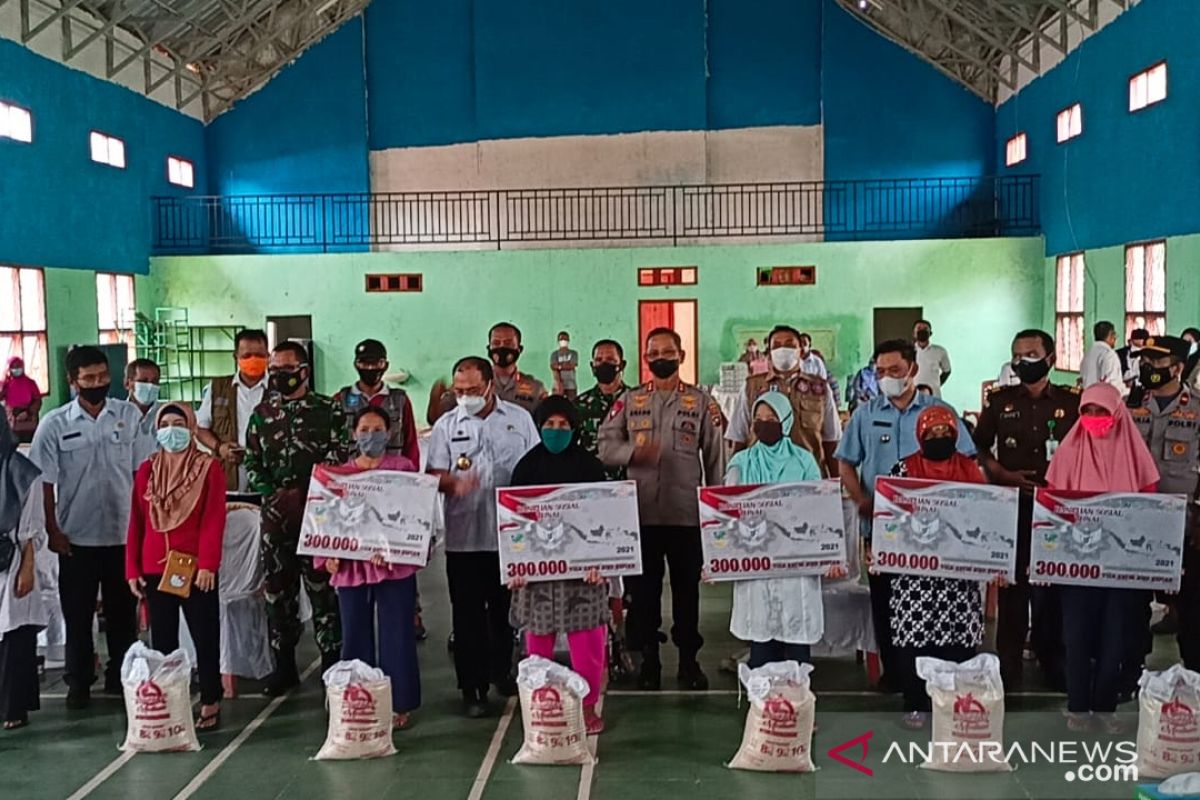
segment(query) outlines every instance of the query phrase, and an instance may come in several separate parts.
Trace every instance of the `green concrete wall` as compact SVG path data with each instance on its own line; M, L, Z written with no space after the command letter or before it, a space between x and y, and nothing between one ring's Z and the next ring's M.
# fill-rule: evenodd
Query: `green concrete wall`
M525 331L525 368L547 381L547 359L558 329L568 329L581 352L599 337L615 338L636 354L638 299L698 299L701 380L715 381L719 363L735 358L746 335L785 321L810 332L842 380L867 360L873 345L872 308L879 306L922 306L935 325L935 339L949 348L956 368L946 399L965 408L977 408L980 382L994 377L1007 354L1010 332L1041 320L1044 289L1043 252L1041 239L980 240L466 252L430 252L329 255L187 257L154 259L138 298L188 309L192 323L261 326L267 315L311 314L318 353L317 382L323 391L334 389L353 378L351 348L367 335L387 342L394 366L410 370L413 390L421 392L461 355L484 352L487 328L503 318L517 323ZM776 265L817 265L817 284L809 287L756 287L756 268ZM697 266L700 278L694 287L638 288L636 268L649 266ZM366 294L364 274L422 272L425 291L411 294Z
M69 396L64 366L59 358L61 349L73 344L94 343L98 340L98 319L95 271L48 267L44 272L44 285L46 296L47 331L50 381L49 394L43 406L44 412L66 401Z
M1091 345L1091 326L1097 321L1107 319L1116 324L1123 343L1123 330L1125 315L1125 245L1085 250L1085 346ZM1167 238L1166 272L1167 282L1167 332L1177 336L1185 327L1200 325L1200 234ZM1053 331L1055 325L1056 257L1047 257L1044 268L1044 306L1043 323L1046 330ZM1078 373L1060 373L1059 378L1065 382L1074 382Z

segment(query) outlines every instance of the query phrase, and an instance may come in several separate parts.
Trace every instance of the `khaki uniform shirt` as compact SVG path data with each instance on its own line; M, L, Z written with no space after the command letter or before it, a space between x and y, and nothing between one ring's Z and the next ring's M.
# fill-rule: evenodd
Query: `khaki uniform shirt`
M1158 402L1148 391L1140 404L1130 409L1134 421L1148 446L1160 473L1158 491L1167 494L1184 494L1190 499L1195 498L1200 471L1200 398L1185 389L1164 408L1160 409Z
M724 477L724 448L722 438L722 414L717 404L703 389L681 382L675 391L656 391L652 382L626 392L615 404L599 431L599 457L609 467L628 466L628 478L637 482L640 520L642 525L698 527L699 523L697 489L701 484L721 485ZM658 463L630 465L635 448L656 441L661 448Z
M511 380L507 380L496 374L493 382L496 395L504 401L518 405L522 407L531 414L536 406L548 393L543 383L539 380L527 374L518 371Z

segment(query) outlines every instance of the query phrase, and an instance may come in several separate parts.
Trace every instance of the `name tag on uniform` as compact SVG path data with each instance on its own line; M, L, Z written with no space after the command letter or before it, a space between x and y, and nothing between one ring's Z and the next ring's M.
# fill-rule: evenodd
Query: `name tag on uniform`
M62 442L68 441L82 437L82 432L76 431L62 436L61 439Z
M457 437L452 437L450 441L453 443L466 442L470 441L470 436L455 436Z
M876 427L883 427L890 428L892 427L892 423L886 421L880 420L875 420L872 424Z

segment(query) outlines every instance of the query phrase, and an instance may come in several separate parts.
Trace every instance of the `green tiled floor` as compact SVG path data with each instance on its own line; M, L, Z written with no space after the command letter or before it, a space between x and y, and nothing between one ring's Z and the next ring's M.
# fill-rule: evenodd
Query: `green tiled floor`
M1133 797L1131 784L1069 783L1063 779L1064 767L1040 764L997 775L960 775L931 772L900 763L880 763L889 742L917 740L899 726L900 700L868 692L863 668L850 659L819 659L813 676L819 707L813 749L819 770L815 775L776 775L731 771L724 767L739 745L746 707L738 708L733 675L719 672L717 663L740 648L727 633L729 587L705 586L704 591L704 665L712 680L712 693L642 695L623 689L605 697L608 730L601 738L590 796L599 800L635 797L650 800L693 796L698 800L753 800L757 798L971 798L975 800ZM396 735L397 756L368 762L311 762L324 738L326 719L316 674L282 704L210 775L193 796L221 800L285 798L375 797L468 798L500 717L476 721L462 719L446 644L449 622L443 567L438 561L423 575L421 585L431 639L420 646L424 700L412 729ZM88 712L65 712L61 683L52 672L43 688L49 696L30 727L15 733L0 732L0 798L68 798L121 755L116 748L125 731L122 701L98 696ZM244 696L223 706L223 731L202 738L204 749L198 753L134 756L88 794L88 798L173 798L190 782L268 705L247 682ZM554 800L581 796L580 768L517 766L507 762L521 745L520 713L513 719L481 796L487 800ZM1008 740L1067 738L1056 696L1009 697L1006 730ZM869 778L829 759L828 748L869 730L874 732L868 763L876 772ZM1160 638L1153 662L1160 665L1174 658L1173 642ZM663 689L672 690L674 669L668 648ZM310 638L305 642L302 664L314 657ZM1026 691L1043 691L1031 673Z

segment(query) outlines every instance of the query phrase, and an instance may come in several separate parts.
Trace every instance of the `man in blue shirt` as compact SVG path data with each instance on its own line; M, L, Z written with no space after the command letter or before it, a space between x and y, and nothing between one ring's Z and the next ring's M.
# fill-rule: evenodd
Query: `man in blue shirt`
M876 477L889 475L899 460L920 451L915 432L917 418L923 409L932 405L947 405L935 397L918 392L915 385L917 368L915 346L906 340L889 340L877 345L873 360L881 394L855 410L845 430L835 455L842 484L858 508L860 520L860 534L866 543L866 561L871 564L870 540ZM874 574L869 576L873 623L877 645L885 676L893 675L894 653L891 643L889 622L890 575ZM959 427L957 449L965 455L974 456L976 449L964 425Z

